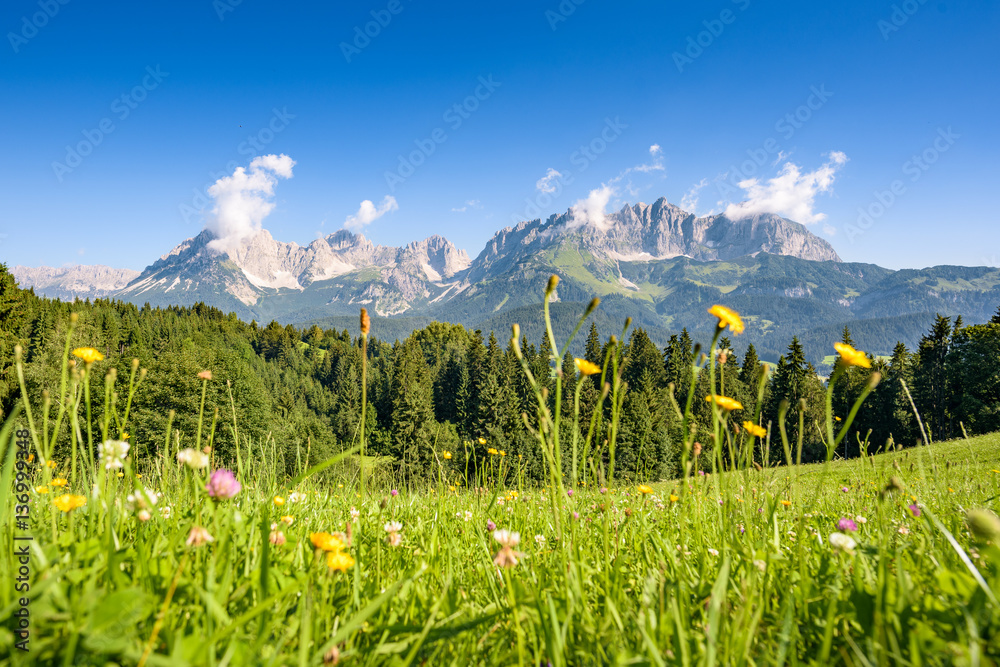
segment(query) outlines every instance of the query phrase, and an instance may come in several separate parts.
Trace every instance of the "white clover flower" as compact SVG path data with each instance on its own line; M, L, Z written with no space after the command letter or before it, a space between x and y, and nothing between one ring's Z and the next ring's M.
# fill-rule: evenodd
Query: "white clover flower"
M384 526L384 530L388 533L395 533L401 531L403 526L401 522L395 521L389 521Z
M858 524L863 524L867 523L867 519L864 516L858 515L855 519Z
M493 538L499 543L504 546L512 547L518 545L520 540L520 536L518 532L514 532L504 529L500 529L493 532Z
M546 541L546 539L544 535L539 534L534 536L534 538L535 542L539 545L544 545Z
M834 549L841 550L850 554L857 545L856 541L848 535L834 531L829 537L829 543Z
M717 556L719 555L719 551L713 548L709 548L707 552L713 556Z
M360 512L354 507L353 506L350 510L350 515L352 519L356 519L360 516Z
M293 492L289 494L287 499L289 503L296 503L306 499L306 495L302 493L297 492Z
M128 509L131 510L138 508L144 510L157 504L161 495L154 490L146 488L142 490L127 496L126 500Z
M209 463L209 459L208 455L201 451L191 448L187 448L177 452L177 458L179 463L187 466L193 469L202 469L207 467Z
M130 447L129 442L114 440L108 440L99 444L98 448L100 458L104 463L106 469L118 469L122 468Z

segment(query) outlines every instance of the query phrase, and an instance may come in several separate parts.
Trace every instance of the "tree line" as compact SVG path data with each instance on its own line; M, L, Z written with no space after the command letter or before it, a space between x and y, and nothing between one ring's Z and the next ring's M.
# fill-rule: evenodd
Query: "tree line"
M14 367L14 346L23 348L26 390L34 406L56 393L70 312L79 314L71 345L95 347L105 355L97 370L116 369L119 378L128 378L133 358L148 372L133 404L133 427L127 437L142 457L172 452L164 436L171 416L173 433L190 438L196 426L201 395L200 370L213 371L206 402L218 457L232 456L235 448L275 447L283 456L290 474L305 457L315 463L356 444L362 412L362 348L359 332L244 321L204 304L152 308L114 300L64 302L38 297L32 291L19 289L4 265L0 264L0 410L9 415L20 393ZM444 465L450 479L468 478L500 456L509 470L535 480L544 478L543 458L531 430L536 401L508 337L434 321L401 341L385 342L372 330L367 347L367 452L401 480L428 480ZM891 447L1000 429L1000 310L989 323L969 326L940 315L912 353L899 343L890 357L872 359L872 369L848 368L834 393L834 415L845 419L852 403L877 372L882 379L863 405L838 453L847 457ZM614 336L592 324L585 333L584 359L601 366L616 343L622 345L622 380L627 387L618 417L615 471L632 479L665 479L678 473L681 413L691 394L695 422L707 426L711 420L709 373L698 370L708 353L684 329L659 348L641 327ZM786 400L788 434L793 443L798 439L801 410L803 461L820 460L825 454L821 433L826 387L794 337L776 365L764 365L751 344L741 358L732 351L730 338L719 339L717 391L743 404L731 421L754 420L754 407L761 395L759 423L772 431L758 446L754 460L761 465L784 461L777 430L778 414ZM534 377L555 379L555 368L562 368L567 397L579 390L580 438L584 438L602 392L600 375L581 376L570 354L557 361L546 337L519 341ZM606 464L611 402L604 401L591 467L596 471ZM563 400L560 442L572 442L574 400ZM96 391L92 399L99 412L104 392ZM841 341L852 344L850 330L844 329Z

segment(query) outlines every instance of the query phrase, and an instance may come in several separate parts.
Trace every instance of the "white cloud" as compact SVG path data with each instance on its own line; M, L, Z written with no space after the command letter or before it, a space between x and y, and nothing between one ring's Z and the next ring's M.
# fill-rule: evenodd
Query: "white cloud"
M778 175L763 183L755 178L740 181L738 185L747 193L747 199L739 203L730 203L723 213L732 220L767 212L776 214L804 224L816 223L825 219L826 214L814 212L814 201L817 194L829 192L832 188L836 172L849 160L843 152L835 151L829 153L827 162L812 172L803 172L798 165L786 161Z
M649 153L653 159L652 163L646 164L642 164L628 169L621 175L623 176L632 171L647 173L666 170L663 164L663 154L662 149L659 144L653 144L649 149Z
M451 211L454 212L465 212L470 209L475 209L482 208L480 200L467 200L463 206L459 208L452 208Z
M262 220L270 214L275 205L272 198L277 178L291 178L295 162L288 155L270 155L256 157L247 168L238 167L232 175L220 178L207 191L216 203L206 221L206 227L215 237L208 245L210 249L220 252L226 252L235 248L243 241L260 231Z
M701 181L693 185L681 199L680 208L689 213L696 214L699 198L699 192L708 185L708 179L704 177Z
M562 178L562 174L558 171L552 168L549 168L544 176L536 182L536 189L543 193L555 193L558 188L551 183L554 181Z
M572 220L567 226L567 231L582 227L588 224L604 231L611 227L607 220L605 211L612 196L617 193L613 186L606 184L597 189L591 190L587 198L579 200L571 207Z
M393 196L387 195L378 207L370 200L365 200L361 202L359 209L355 214L347 217L344 224L344 228L352 230L359 230L376 219L390 212L398 210L398 204Z

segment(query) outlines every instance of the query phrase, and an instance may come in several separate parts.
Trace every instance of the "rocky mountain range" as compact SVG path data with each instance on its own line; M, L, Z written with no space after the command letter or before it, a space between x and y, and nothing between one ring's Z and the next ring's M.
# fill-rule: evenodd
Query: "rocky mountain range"
M53 298L110 297L153 306L188 305L201 301L247 320L353 326L360 306L383 318L388 330L400 332L435 318L500 331L516 320L529 335L541 334L538 311L548 274L557 273L562 278L557 297L563 303L586 302L596 295L603 299L600 317L611 327L629 315L661 342L683 327L710 335L704 310L714 302L729 304L747 315L748 331L739 343L755 342L765 358L776 358L793 334L816 342L811 355L822 359L820 347L846 323L861 333L854 338L875 352L886 352L897 339L913 345L934 313L965 315L967 321L985 321L1000 302L1000 271L991 268L939 267L917 271L893 271L870 264L843 263L831 245L797 223L769 213L737 220L720 215L699 218L661 199L651 204L635 203L596 221L579 221L572 211L543 220L525 221L497 232L475 260L438 235L397 248L377 245L344 229L305 246L277 241L265 229L230 252L220 253L208 247L213 235L207 231L185 241L138 274L99 267L75 267L56 278L57 269L13 269L19 282Z
M24 287L33 287L38 294L60 299L67 300L105 297L120 290L141 273L131 269L119 269L101 265L77 265L63 268L41 267L34 268L21 266L12 267L11 272L17 282Z

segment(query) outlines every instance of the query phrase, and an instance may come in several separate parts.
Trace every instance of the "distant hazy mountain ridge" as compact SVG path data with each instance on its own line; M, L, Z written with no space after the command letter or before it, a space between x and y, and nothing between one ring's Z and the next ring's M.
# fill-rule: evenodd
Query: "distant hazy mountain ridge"
M130 269L118 269L100 265L79 265L59 268L13 266L10 272L22 287L33 287L37 294L64 300L72 300L77 297L85 299L103 297L121 289L137 276L140 272Z

